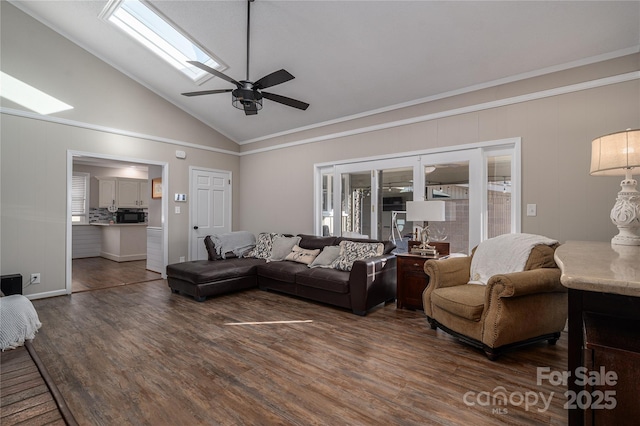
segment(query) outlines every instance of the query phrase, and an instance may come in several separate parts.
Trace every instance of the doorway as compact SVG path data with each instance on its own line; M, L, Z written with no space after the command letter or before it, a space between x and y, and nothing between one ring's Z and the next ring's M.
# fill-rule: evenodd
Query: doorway
M82 265L79 270L74 263L74 257L77 257L77 249L74 245L73 231L74 227L83 226L77 224L77 216L73 215L77 200L72 199L74 163L81 163L106 167L128 167L145 169L147 180L158 175L164 182L168 181L168 164L165 162L68 150L67 155L67 215L65 285L66 294L70 294L78 289L83 290L108 286L113 286L115 282L108 276L123 274L123 268L127 270L124 276L124 280L116 279L118 285L155 279L166 278L164 271L168 262L168 233L164 218L167 218L168 205L166 185L162 185L162 196L156 203L150 204L147 210L148 219L148 225L151 225L151 217L157 218L156 226L146 226L147 235L141 236L148 241L149 232L153 232L156 239L153 248L145 244L147 257L151 254L159 267L152 269L159 272L147 271L146 261L122 262L121 266L116 262L101 258L99 252L93 256L97 262L103 260L108 264L91 268L92 279L81 285L77 281L74 276L74 270L82 280ZM96 219L93 215L103 213L92 211L88 215L87 224L82 227L99 233L101 227L88 224ZM99 277L102 273L104 278L101 282ZM150 170L154 172L154 176L149 175ZM98 192L92 195L98 197Z
M122 262L117 262L101 257L90 257L88 258L78 258L72 260L72 293L97 290L146 282L153 281L161 279L161 274L147 269L145 260L141 260Z

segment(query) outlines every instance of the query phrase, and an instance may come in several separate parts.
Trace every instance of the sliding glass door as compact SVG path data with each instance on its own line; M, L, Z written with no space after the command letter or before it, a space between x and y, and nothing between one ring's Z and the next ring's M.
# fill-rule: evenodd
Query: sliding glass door
M368 238L373 234L371 229L372 219L371 211L374 204L372 197L372 186L371 172L366 171L341 173L341 219L340 223L341 235L353 237Z
M506 233L514 232L518 218L515 213L516 213L514 198L519 195L519 191L514 191L514 187L517 182L517 173L514 173L515 166L513 153L509 150L486 150L484 158L487 172L486 179L486 190L487 212L486 235L488 239Z
M393 239L393 232L403 232L406 228L399 229L394 219L398 218L401 224L404 219L406 202L413 199L414 162L415 158L406 157L393 159L339 165L317 168L316 192L320 211L316 210L317 232L322 235L336 235L373 238L386 240Z
M334 187L333 183L334 173L334 167L329 167L318 170L319 182L316 183L316 191L318 190L318 186L320 186L320 203L319 201L320 210L319 219L316 227L319 227L320 232L317 234L325 236L334 235L334 202L333 195Z
M316 166L316 233L323 235L359 236L394 241L401 251L406 249L406 241L411 238L414 225L406 220L406 201L435 200L445 201L446 220L442 222L430 222L430 235L433 240L450 242L450 252L467 253L481 241L501 234L520 231L520 191L519 168L520 161L519 138L444 151L411 155L342 164Z
M424 188L423 192L425 200L437 200L445 202L445 222L429 222L430 236L432 240L450 242L450 252L467 252L470 239L470 214L475 209L471 208L470 200L476 201L472 195L475 189L470 186L470 160L468 151L463 153L449 153L442 155L424 156L421 160L424 177Z
M406 202L414 199L414 186L413 167L409 166L400 167L384 169L378 171L378 184L380 188L378 202L378 206L382 206L377 211L378 238L382 240L393 240L399 248L404 239L408 240L412 233L412 228L409 222L406 221Z

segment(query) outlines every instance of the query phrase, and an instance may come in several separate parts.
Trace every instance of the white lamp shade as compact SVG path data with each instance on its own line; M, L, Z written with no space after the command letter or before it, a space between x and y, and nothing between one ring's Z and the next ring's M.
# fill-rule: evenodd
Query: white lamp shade
M445 213L445 201L408 201L406 204L406 221L445 221L446 218Z
M592 141L592 152L590 174L598 176L625 176L625 169L640 167L640 129L619 132L607 135L597 138Z

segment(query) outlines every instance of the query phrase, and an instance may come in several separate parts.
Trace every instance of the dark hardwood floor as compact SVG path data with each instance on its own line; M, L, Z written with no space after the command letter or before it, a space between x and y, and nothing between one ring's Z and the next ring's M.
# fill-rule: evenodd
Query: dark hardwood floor
M123 262L117 262L101 257L72 259L72 292L77 292L101 289L160 279L160 274L146 269L146 260Z
M40 360L29 341L24 346L0 352L0 422L3 426L22 425L36 426L41 425L55 426L59 425L76 426L76 422Z
M215 298L199 303L188 297L171 293L165 280L155 281L33 301L43 325L33 344L80 425L201 425L379 425L508 425L566 424L564 388L537 382L537 366L565 372L567 365L567 338L564 332L556 347L542 343L506 354L494 363L478 351L441 332L431 330L422 312L397 310L394 303L380 307L362 318L347 311L257 289ZM238 322L298 321L303 323L231 325ZM511 398L505 406L486 398L503 395ZM532 401L535 393L539 400L526 408L523 397ZM551 401L547 410L540 396Z

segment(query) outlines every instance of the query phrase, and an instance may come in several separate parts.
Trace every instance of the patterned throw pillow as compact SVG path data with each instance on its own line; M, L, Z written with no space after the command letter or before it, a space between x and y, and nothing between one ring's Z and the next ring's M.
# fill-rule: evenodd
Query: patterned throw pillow
M257 238L255 248L246 254L245 257L255 258L262 259L268 259L271 255L272 247L274 237L280 235L275 233L260 233Z
M355 242L346 240L340 242L340 254L337 259L332 262L331 267L338 270L347 271L351 271L353 264L356 260L360 260L376 256L382 255L384 251L384 243L371 243Z
M312 250L308 249L302 249L297 245L293 247L291 252L286 256L285 260L301 263L308 265L316 259L320 252L320 249L316 249Z

